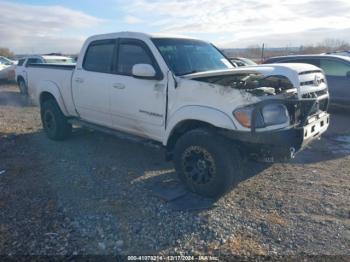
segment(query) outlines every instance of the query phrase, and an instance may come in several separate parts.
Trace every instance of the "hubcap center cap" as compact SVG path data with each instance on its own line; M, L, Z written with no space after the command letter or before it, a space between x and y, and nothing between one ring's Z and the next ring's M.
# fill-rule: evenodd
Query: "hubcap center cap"
M198 160L197 163L197 167L199 171L203 171L207 168L207 164L206 164L205 160Z

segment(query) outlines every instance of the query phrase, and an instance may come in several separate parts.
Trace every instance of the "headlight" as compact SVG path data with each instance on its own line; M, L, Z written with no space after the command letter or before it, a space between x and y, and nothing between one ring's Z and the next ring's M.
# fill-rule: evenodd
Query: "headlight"
M285 124L289 124L290 120L288 111L286 107L282 104L270 104L262 107L262 109L257 111L255 128L261 128L269 126L280 125ZM253 106L246 107L240 108L234 111L233 114L242 126L249 128L251 127L252 114L254 110Z
M250 106L248 107L246 107L240 108L234 111L233 114L238 121L239 121L241 125L248 128L251 127L252 114L254 109L254 107ZM262 116L260 112L257 112L256 125L257 128L264 127L264 124Z
M267 126L278 125L284 124L290 121L289 114L287 108L282 104L269 104L271 105L267 105L262 108L262 113L265 125Z

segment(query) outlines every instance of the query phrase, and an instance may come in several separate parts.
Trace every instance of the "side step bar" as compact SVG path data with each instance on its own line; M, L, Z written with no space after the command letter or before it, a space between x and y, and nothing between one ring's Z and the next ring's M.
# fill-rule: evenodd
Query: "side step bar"
M111 135L115 136L122 139L126 139L131 141L140 143L144 145L152 147L161 148L162 144L158 142L144 138L117 130L91 123L87 122L86 121L74 118L71 118L67 120L70 124L79 126L95 130Z

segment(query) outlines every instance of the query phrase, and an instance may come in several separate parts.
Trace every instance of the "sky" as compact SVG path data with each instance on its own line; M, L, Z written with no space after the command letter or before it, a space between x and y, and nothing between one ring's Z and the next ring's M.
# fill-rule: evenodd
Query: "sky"
M11 0L0 0L0 47L6 47L18 54L58 52L67 53L78 53L85 39L90 35L123 31L132 31L152 33L180 34L199 38L212 42L220 48L241 48L264 43L269 47L299 46L318 43L328 38L332 38L350 42L350 0L271 0L267 1L255 0L108 0Z

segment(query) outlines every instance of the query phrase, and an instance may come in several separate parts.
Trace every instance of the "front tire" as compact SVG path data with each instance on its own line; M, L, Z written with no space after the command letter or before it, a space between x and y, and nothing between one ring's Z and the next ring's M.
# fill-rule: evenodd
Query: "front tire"
M208 129L196 129L190 131L182 136L180 138L175 146L174 153L174 158L175 168L180 179L190 191L206 197L218 197L224 194L234 185L238 182L241 175L241 158L237 149L228 141L223 137L215 133L215 131Z
M67 122L67 119L61 111L56 101L52 99L50 99L43 102L41 106L41 116L42 124L46 134L50 139L58 141L59 140L63 140L68 137L71 133L72 129L72 125Z

